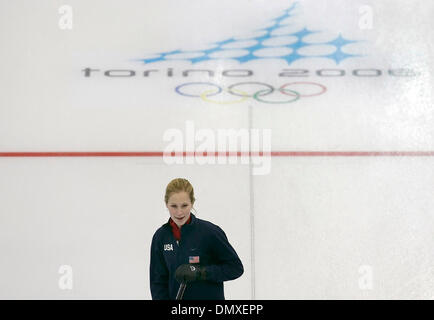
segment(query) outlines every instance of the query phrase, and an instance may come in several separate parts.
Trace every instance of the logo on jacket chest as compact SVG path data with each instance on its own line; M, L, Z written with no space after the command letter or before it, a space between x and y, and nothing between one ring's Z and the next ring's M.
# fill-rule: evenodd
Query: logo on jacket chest
M173 245L171 244L164 244L164 251L173 251Z
M200 257L198 256L189 256L189 263L191 264L196 263L200 263Z

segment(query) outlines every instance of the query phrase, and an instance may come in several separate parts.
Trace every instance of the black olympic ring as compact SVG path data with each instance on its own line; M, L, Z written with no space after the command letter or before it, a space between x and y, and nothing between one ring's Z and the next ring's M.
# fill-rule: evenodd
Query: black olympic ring
M227 89L228 92L234 95L240 96L244 96L233 92L232 89L236 86L248 84L256 84L263 85L266 87L268 87L269 91L262 95L267 95L273 93L275 89L274 87L268 84L260 82L240 82L242 83L237 83L230 85ZM246 95L249 97L253 97L255 94L251 95ZM260 91L264 91L266 90L262 90Z

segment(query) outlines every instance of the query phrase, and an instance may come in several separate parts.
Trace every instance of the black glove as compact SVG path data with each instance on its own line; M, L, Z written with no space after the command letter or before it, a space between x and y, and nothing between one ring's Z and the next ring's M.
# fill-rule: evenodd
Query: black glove
M203 266L192 264L183 264L178 267L175 273L175 277L177 281L181 283L184 282L191 282L201 280L205 280L206 278L206 268Z

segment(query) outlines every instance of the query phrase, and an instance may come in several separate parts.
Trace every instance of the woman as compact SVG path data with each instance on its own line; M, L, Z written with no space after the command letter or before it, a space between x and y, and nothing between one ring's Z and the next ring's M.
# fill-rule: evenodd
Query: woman
M230 244L223 230L219 227L207 221L196 218L190 211L195 201L193 187L187 179L178 178L171 181L166 188L165 202L170 214L169 221L158 229L153 236L151 247L150 284L152 299L175 299L181 282L186 282L187 286L182 299L188 300L224 300L223 282L240 277L243 273L243 266L236 252Z

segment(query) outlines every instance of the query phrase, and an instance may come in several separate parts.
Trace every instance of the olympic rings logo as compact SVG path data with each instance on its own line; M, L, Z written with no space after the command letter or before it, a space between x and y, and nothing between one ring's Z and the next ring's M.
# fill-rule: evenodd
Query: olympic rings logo
M252 98L262 103L271 104L286 104L295 102L302 98L318 96L323 94L327 91L327 87L319 83L313 82L296 82L286 83L276 89L275 87L269 84L261 82L244 82L236 83L224 88L214 83L208 82L190 82L179 85L175 89L175 91L182 96L200 98L204 101L217 104L230 104L241 103L250 98ZM222 93L223 91L237 98L233 99L220 101L211 97L213 97ZM274 93L274 92L278 92L285 97L285 99L275 100L264 98ZM302 93L299 90L294 90L296 86L310 87L314 88L314 92ZM264 87L262 89L251 92L251 87L252 85ZM196 92L188 92L187 88L196 89ZM202 89L197 92L197 88L204 87L209 89ZM242 90L243 85L246 89ZM208 87L214 87L211 89Z

